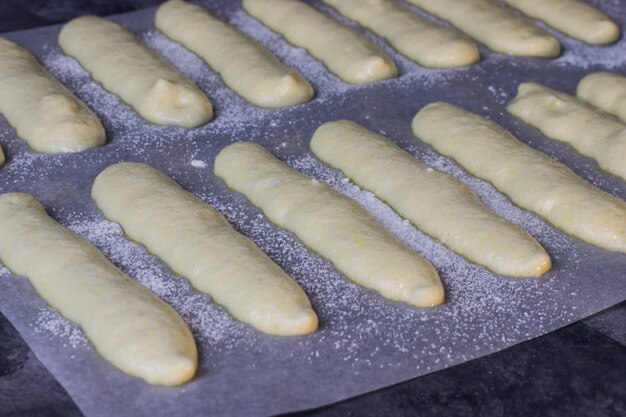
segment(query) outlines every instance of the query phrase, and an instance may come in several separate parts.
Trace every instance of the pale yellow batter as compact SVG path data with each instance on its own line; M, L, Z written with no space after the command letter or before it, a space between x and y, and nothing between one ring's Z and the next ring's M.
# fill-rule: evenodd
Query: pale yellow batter
M618 117L626 123L626 79L623 75L606 72L597 72L588 75L581 80L577 88L577 96L582 99L608 113Z
M552 58L560 55L560 44L557 39L525 18L519 16L512 10L497 0L409 0L407 1L442 19L448 21L461 30L494 51L508 55L531 56Z
M520 10L525 14L533 18L539 19L556 29L574 38L582 40L590 44L599 45L613 43L620 37L620 29L606 14L582 0L503 0L508 4Z
M359 33L324 14L307 4L298 0L243 0L243 7L249 14L258 19L271 29L283 35L290 43L308 50L310 54L324 63L330 71L347 83L367 83L396 77L398 73L395 64L392 59L377 46Z
M155 22L158 29L174 40L179 42L198 55L213 69L219 73L226 84L250 103L261 107L276 108L297 105L309 101L314 95L313 89L297 70L287 67L266 49L248 36L211 15L205 8L179 0L171 0L162 4L157 11Z
M0 111L6 118L9 124L15 128L19 137L25 140L35 150L47 153L56 153L77 152L103 145L106 140L105 131L99 120L93 112L69 90L47 72L29 51L6 39L0 37Z
M104 257L91 243L60 225L47 215L42 205L29 195L18 193L0 195L0 260L15 273L26 277L41 296L64 316L80 326L97 351L107 360L126 373L142 378L151 384L173 386L185 383L194 376L197 365L197 353L194 339L180 316L168 305L145 288L125 275Z
M215 173L225 181L230 188L242 193L274 223L294 233L309 247L332 262L338 270L356 283L375 290L384 297L422 307L430 307L444 302L444 290L437 273L429 262L396 239L357 203L327 185L300 173L277 159L260 145L249 142L238 142L224 148L218 155L215 162Z
M65 53L75 58L91 74L93 78L132 107L144 118L153 123L165 125L174 125L191 128L204 124L213 118L213 110L210 101L191 81L164 59L134 36L134 34L115 22L95 16L83 16L66 23L59 35L59 44Z
M626 179L626 126L613 117L599 111L576 98L535 83L524 83L519 86L517 97L506 107L509 112L542 131L547 137L569 143L580 153L596 160L601 167L609 172Z
M391 45L399 52L423 66L437 68L447 68L463 66L475 63L480 59L479 51L475 43L456 30L441 26L401 6L394 0L324 0L324 2L332 6L345 16L356 21L380 36L386 38Z
M305 334L316 331L318 320L306 295L296 282L292 279L249 239L237 232L221 214L196 196L182 189L177 183L161 172L144 164L134 163L119 163L108 167L98 175L93 186L92 195L97 205L109 219L121 224L127 236L144 245L153 253L165 261L175 272L188 279L195 288L210 295L218 303L225 307L231 315L265 333L284 336Z
M433 169L420 162L386 138L347 120L324 123L316 131L311 142L311 149L321 160L342 171L358 185L371 191L423 231L437 239L454 251L502 275L520 277L537 277L550 269L551 263L550 258L542 246L525 231L492 212L481 202L473 190L451 175Z
M423 141L430 144L440 153L453 158L470 173L491 182L498 190L508 195L515 204L537 213L562 230L585 241L610 250L626 252L626 203L601 190L579 177L564 165L519 141L511 134L495 123L452 104L439 102L429 104L418 112L412 124L414 134Z

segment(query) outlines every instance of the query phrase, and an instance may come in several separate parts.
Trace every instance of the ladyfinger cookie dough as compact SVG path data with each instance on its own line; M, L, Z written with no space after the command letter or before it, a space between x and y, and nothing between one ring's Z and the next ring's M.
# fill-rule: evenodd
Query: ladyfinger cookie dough
M423 141L430 144L440 153L453 158L470 173L490 182L500 191L508 195L515 204L537 213L562 230L585 241L610 250L626 252L626 203L595 187L578 176L565 166L519 141L511 134L495 123L452 104L439 102L429 104L418 112L412 123L413 133Z
M173 386L185 383L194 376L197 365L197 353L194 339L180 316L168 305L138 283L129 278L105 258L91 243L57 223L47 215L42 205L30 195L18 193L0 194L0 260L15 273L27 277L40 296L64 316L79 325L101 355L119 369L131 375L139 377L151 384Z
M134 34L115 22L95 16L83 16L66 23L59 35L59 44L65 53L75 58L91 74L94 79L135 109L144 118L152 123L164 125L175 125L190 128L204 124L213 118L212 106L209 100L192 82L158 54L140 41Z
M19 137L25 140L36 151L48 153L58 153L77 152L103 145L107 139L101 123L93 112L69 90L47 72L29 51L6 39L0 37L0 111L5 117L10 125L15 128Z
M587 75L579 83L577 89L577 97L608 113L618 117L626 123L626 77L621 75L607 72L598 72Z
M309 5L298 0L243 0L243 7L249 14L258 19L271 29L283 35L287 41L299 47L305 48L316 58L322 61L330 71L347 83L368 83L396 77L398 73L394 61L376 45L357 32L324 14Z
M5 156L2 148L0 145L0 167L2 167L4 165L5 161Z
M600 45L614 43L620 36L619 28L606 14L582 0L503 0L508 4L529 16L543 21L555 29L564 33L569 36L583 41L590 44Z
M549 138L569 143L580 153L597 161L600 167L611 173L626 179L626 126L613 117L598 111L576 98L535 83L522 83L518 89L518 95L507 107L508 111L538 129Z
M525 231L492 212L481 202L473 190L451 175L433 169L420 162L386 138L347 120L324 123L316 131L311 142L311 149L321 160L342 171L358 185L372 192L385 201L401 215L415 224L418 228L472 261L485 266L498 274L517 277L537 277L550 269L552 261L542 246Z
M97 176L92 189L92 196L106 217L121 224L127 236L144 245L168 264L175 272L188 279L195 288L210 295L215 301L225 307L231 315L265 333L283 336L307 334L316 330L318 320L305 293L291 278L251 241L236 231L220 213L192 194L182 189L177 183L161 172L144 164L134 163L119 163L108 167Z
M437 68L448 68L469 65L478 61L480 57L476 44L456 30L441 26L401 6L394 0L324 0L325 3L333 7L346 17L355 21L387 40L399 52L423 66Z
M542 57L549 58L558 56L560 52L560 44L557 39L525 18L519 16L512 10L498 1L492 0L409 0L407 1L442 19L448 21L461 30L494 51L509 55Z
M198 55L213 69L219 73L226 84L242 97L251 103L260 107L275 108L291 106L308 102L314 95L313 87L296 70L287 67L262 46L240 31L214 17L204 8L179 0L170 0L161 5L156 14L156 27L172 39L181 43L190 50Z
M271 221L297 235L302 242L334 264L336 268L356 283L375 290L387 298L421 307L429 307L443 303L444 291L438 275L430 263L391 235L357 203L327 185L296 171L280 161L258 144L247 142L238 142L224 148L218 155L215 162L215 173L224 180L229 187L244 194L252 203L260 208Z

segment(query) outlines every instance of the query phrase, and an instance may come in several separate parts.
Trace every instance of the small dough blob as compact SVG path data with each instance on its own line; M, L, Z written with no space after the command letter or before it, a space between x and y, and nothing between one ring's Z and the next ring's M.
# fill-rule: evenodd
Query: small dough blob
M600 167L611 173L626 179L626 126L613 117L598 111L574 97L535 83L522 83L518 89L518 95L507 107L508 111L538 129L549 138L569 143L580 153L597 161Z
M421 307L429 307L443 303L444 291L437 272L429 262L399 241L388 232L357 203L325 184L298 172L280 161L258 144L247 142L238 142L224 148L215 159L215 173L225 181L229 187L244 194L252 203L260 208L270 220L279 226L293 232L302 242L334 264L336 268L356 283L375 290L387 298Z
M94 113L68 89L46 71L29 51L6 39L0 37L0 111L5 117L10 125L15 128L19 137L25 140L36 151L48 153L58 153L77 152L103 145L106 140L104 128Z
M47 215L42 205L29 195L18 193L0 194L0 260L15 273L26 277L41 296L64 316L79 325L99 353L120 370L156 385L175 386L185 383L194 376L197 366L197 352L193 336L182 319L171 307L138 283L129 278L104 257L91 243L57 223Z
M435 68L447 68L463 66L473 64L481 58L476 44L465 36L454 29L441 26L401 6L394 0L324 0L324 2L332 6L345 16L359 23L387 40L399 52L423 66Z
M175 272L188 279L195 288L210 295L218 303L224 306L231 315L265 333L282 336L299 335L316 331L318 320L306 295L296 282L292 279L249 239L237 232L221 214L196 196L182 189L177 183L161 172L144 164L134 163L119 163L108 167L97 176L92 189L92 196L106 217L121 224L126 234L133 240L143 244L153 253L165 261Z
M314 96L314 90L308 82L297 70L288 68L266 49L248 36L211 15L205 8L179 0L171 0L162 4L157 11L155 23L157 28L170 38L181 43L202 58L209 66L220 74L226 84L246 100L255 105L268 108L277 108L291 106L308 102Z
M317 129L311 142L311 149L320 159L343 172L360 186L373 192L420 229L439 240L451 249L499 274L517 277L537 277L550 269L552 261L542 246L525 231L492 212L483 204L473 190L451 175L433 169L418 161L388 139L347 120L324 123Z
M368 83L396 77L398 73L394 61L376 45L357 32L324 14L309 5L298 0L243 0L243 7L251 15L261 21L271 29L283 35L290 43L306 49L315 57L323 62L330 71L347 83Z
M598 9L581 0L503 0L508 4L520 10L525 14L533 18L539 19L556 29L571 37L578 39L590 44L598 45L614 43L620 36L620 29L610 18Z
M561 50L559 41L554 37L528 20L519 16L512 10L498 1L492 0L407 0L411 3L440 18L449 22L473 38L482 43L492 50L504 54L518 56L530 56L550 58L558 56Z
M577 96L582 99L606 112L619 117L622 121L626 122L626 77L617 74L606 72L596 72L588 75L581 80L577 88Z
M83 16L66 23L59 34L59 44L65 53L75 58L91 74L94 79L135 109L144 118L152 123L164 125L175 125L189 128L200 126L213 118L213 110L210 101L191 81L155 52L136 38L134 34L115 22L95 16Z
M442 154L453 158L470 173L490 182L500 191L508 195L515 204L537 213L557 227L574 236L603 248L615 251L626 252L626 203L588 183L562 164L517 140L514 136L495 123L452 104L438 102L427 105L418 112L412 124L414 134Z

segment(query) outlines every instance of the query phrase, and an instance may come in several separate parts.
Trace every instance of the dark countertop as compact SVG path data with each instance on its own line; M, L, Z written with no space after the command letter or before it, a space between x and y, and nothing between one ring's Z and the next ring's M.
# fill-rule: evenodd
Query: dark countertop
M445 370L319 409L293 414L297 416L496 416L626 416L626 302L613 308L544 336L507 349ZM53 416L82 416L66 392L38 360L10 323L0 313L0 417ZM0 33L62 22L82 14L106 15L131 11L160 4L159 0L5 0L0 2Z

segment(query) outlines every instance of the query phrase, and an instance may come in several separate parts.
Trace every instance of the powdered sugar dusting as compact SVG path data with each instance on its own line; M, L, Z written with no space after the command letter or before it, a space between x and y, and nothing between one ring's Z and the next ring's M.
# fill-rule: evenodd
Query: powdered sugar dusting
M562 56L555 61L555 64L561 66L571 66L586 69L599 66L609 69L618 69L623 68L626 63L626 55L622 44L618 44L600 47L582 44L582 42L573 40L566 37L561 37L561 41L563 45L564 49Z
M196 129L152 125L97 83L73 59L63 55L55 44L36 49L44 65L97 113L107 130L108 143L100 148L71 155L42 155L31 151L0 118L0 140L10 159L0 171L0 191L25 191L37 196L55 219L91 241L120 269L174 307L192 329L200 349L201 371L188 390L176 391L176 406L134 380L108 370L87 379L64 360L67 347L77 363L92 368L91 348L79 328L65 320L54 310L33 303L33 294L5 268L0 266L0 296L4 311L35 351L60 360L46 363L62 381L80 381L80 387L70 392L84 412L94 415L116 403L128 411L143 405L160 415L178 413L191 404L223 415L225 405L246 397L255 410L242 409L240 414L274 414L305 406L313 407L355 395L489 353L569 323L617 302L626 289L613 272L623 269L623 257L590 247L560 233L535 215L517 207L488 183L470 176L455 163L410 139L410 119L421 106L435 100L451 101L491 117L510 130L513 126L502 106L513 96L516 84L531 77L574 80L593 65L615 68L625 62L618 51L625 43L603 48L588 47L565 39L566 53L556 61L505 57L482 50L482 63L452 70L425 69L399 56L382 40L365 31L358 29L388 52L401 67L401 77L367 85L346 85L303 49L296 48L231 3L207 4L213 9L223 9L219 16L259 41L287 65L298 69L314 86L317 96L308 104L273 111L252 106L225 86L222 80L202 60L153 28L150 13L139 37L192 80L213 101L216 119ZM185 188L220 210L237 230L250 238L304 288L320 318L320 330L304 337L278 338L264 335L239 322L140 245L128 240L119 226L104 219L89 197L94 176L112 162L141 161L164 171ZM446 288L446 303L429 310L391 302L349 281L326 260L309 250L292 234L277 227L240 195L229 191L211 172L212 161L221 148L238 139L259 142L295 168L327 183L362 206L390 232L434 264ZM396 140L415 157L436 169L448 172L468 184L491 209L525 229L541 242L553 258L554 269L538 279L511 279L497 276L461 257L421 232L373 195L311 156L306 145L318 124L340 117L355 120ZM584 172L601 180L603 188L625 197L623 184L584 164ZM562 154L559 146L533 138L548 155ZM357 27L316 0L313 4L342 22ZM624 18L620 1L614 0L608 11ZM574 168L585 161L568 155L563 161ZM100 394L105 383L114 397ZM197 396L200 388L212 396ZM229 388L237 387L234 399ZM26 320L24 310L32 308Z
M38 333L46 333L65 341L64 346L76 349L77 347L88 348L89 344L83 332L74 324L64 318L55 310L48 308L42 308L39 312L35 320L35 331Z
M207 167L207 163L201 160L193 159L195 160L190 161L190 165L191 165L196 168L205 168Z
M12 275L10 270L4 266L0 264L0 278L10 277Z

